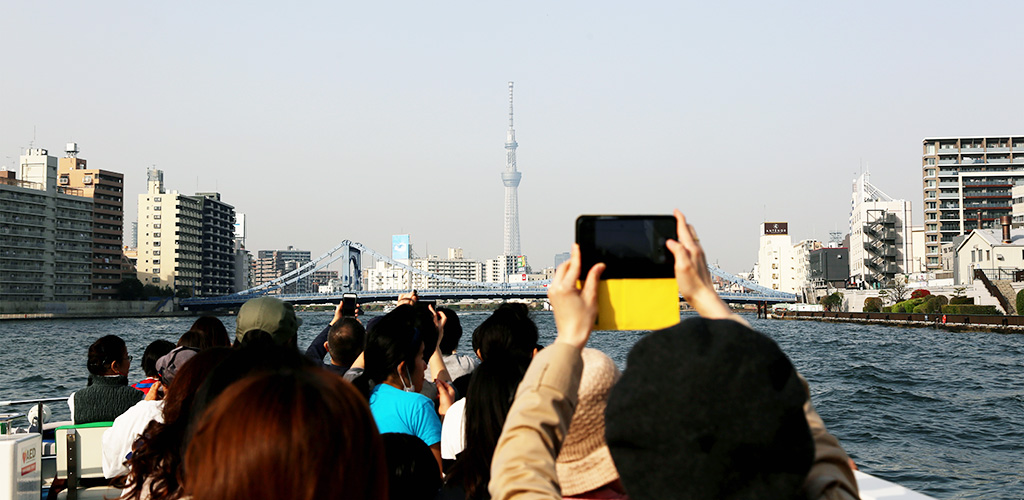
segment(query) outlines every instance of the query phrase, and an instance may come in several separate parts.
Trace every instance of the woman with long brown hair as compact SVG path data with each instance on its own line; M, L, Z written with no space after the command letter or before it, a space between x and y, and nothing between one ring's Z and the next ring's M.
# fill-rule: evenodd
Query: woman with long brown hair
M387 499L387 471L382 441L366 401L353 386L336 375L315 367L308 367L253 375L231 385L207 408L189 444L185 457L186 492L195 500L264 499Z

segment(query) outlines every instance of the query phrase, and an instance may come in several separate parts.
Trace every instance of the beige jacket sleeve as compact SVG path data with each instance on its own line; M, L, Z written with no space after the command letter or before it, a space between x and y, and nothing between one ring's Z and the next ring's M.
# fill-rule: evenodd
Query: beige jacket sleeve
M578 399L578 391L583 365L580 350L568 344L556 342L543 350L534 358L518 388L515 400L510 410L493 456L489 489L493 500L516 499L562 499L554 464L569 427Z
M856 480L850 465L850 458L840 445L838 439L828 432L823 421L814 408L809 398L809 387L806 380L801 375L801 380L808 394L808 398L804 405L804 410L812 435L815 445L815 458L803 488L808 500L848 500L860 498Z

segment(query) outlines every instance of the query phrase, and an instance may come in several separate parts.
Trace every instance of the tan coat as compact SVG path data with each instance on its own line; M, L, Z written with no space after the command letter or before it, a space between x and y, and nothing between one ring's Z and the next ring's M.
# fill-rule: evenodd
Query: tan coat
M489 489L493 500L562 499L555 466L555 461L568 430L572 415L578 402L577 395L583 363L579 350L567 344L557 342L543 350L534 358L518 390L493 456ZM823 422L808 399L804 407L816 446L815 460L804 487L808 499L839 500L851 500L859 498L856 482L845 453L834 436L828 433Z

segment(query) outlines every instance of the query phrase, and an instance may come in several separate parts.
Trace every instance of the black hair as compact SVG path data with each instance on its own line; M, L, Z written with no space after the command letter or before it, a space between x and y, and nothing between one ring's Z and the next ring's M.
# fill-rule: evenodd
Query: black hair
M366 332L362 324L354 318L347 317L331 326L328 337L328 347L332 360L343 366L350 366L363 350L365 344Z
M443 312L446 318L446 322L444 328L444 337L440 340L439 348L442 354L447 355L454 353L463 334L463 330L458 315L451 309L446 307L438 309L438 312Z
M123 361L127 355L127 348L124 340L115 335L107 335L98 339L89 347L87 365L88 370L91 374L99 376L106 375L112 363Z
M434 499L442 484L436 459L428 446L419 438L413 435L397 433L385 433L381 434L383 440L388 472L389 500Z
M473 331L473 349L479 351L480 359L485 360L493 356L531 358L534 350L538 345L539 334L537 326L530 317L528 308L525 304L517 303L505 303L500 306Z
M446 485L452 488L463 487L467 499L486 498L492 457L517 388L523 377L529 364L529 358L520 357L508 358L499 356L484 360L473 372L467 392L464 421L464 441L467 447L458 454L446 478Z
M413 366L421 345L425 346L426 342L418 329L414 326L416 313L411 305L400 305L371 325L366 337L366 343L363 351L364 359L364 372L352 382L368 400L370 391L370 382L381 383L397 370L400 363L405 362L407 366ZM427 356L425 347L423 356Z
M158 373L155 362L175 348L175 344L164 339L156 340L149 344L145 350L140 364L146 377L156 377Z
M189 331L182 335L178 341L177 346L182 346L195 348L200 350L204 350L213 347L226 347L231 345L226 329L221 321L217 318L213 316L202 316L196 320L190 328Z

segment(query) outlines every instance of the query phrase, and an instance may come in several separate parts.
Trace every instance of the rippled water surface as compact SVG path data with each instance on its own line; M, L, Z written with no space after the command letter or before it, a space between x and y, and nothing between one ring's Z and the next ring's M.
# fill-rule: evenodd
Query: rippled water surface
M925 328L913 329L815 322L756 320L750 318L755 327L777 340L811 384L813 402L832 433L836 435L862 470L937 498L976 499L1024 499L1024 336L987 333L955 333ZM0 400L63 396L86 385L85 357L88 345L101 335L116 334L125 339L135 360L129 379L133 381L143 378L138 362L147 343L159 338L175 341L190 326L194 318L151 318L143 319L26 321L0 322ZM627 352L643 333L596 332L590 345L605 351L624 368ZM301 313L300 345L304 348L331 318L329 313ZM463 350L468 353L470 332L488 313L465 313L461 315L466 333L462 340ZM545 345L555 339L551 313L535 313ZM68 419L67 405L51 404L56 419ZM223 317L229 331L234 331L234 317Z

